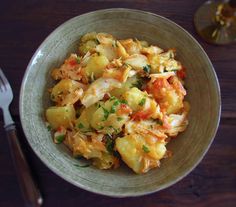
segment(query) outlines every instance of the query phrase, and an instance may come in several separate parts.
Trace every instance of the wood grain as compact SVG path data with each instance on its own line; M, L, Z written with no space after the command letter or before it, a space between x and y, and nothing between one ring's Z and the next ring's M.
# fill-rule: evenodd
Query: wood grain
M45 199L45 206L125 206L142 206L147 207L152 206L203 206L230 207L236 203L236 153L235 149L236 145L235 133L236 117L236 44L221 47L207 44L197 36L193 26L193 15L196 10L205 0L186 1L188 0L141 0L133 1L129 0L125 1L119 0L89 0L85 1L81 0L56 1L48 0L38 0L12 1L2 0L0 4L0 65L8 78L13 88L15 97L11 107L11 111L19 129L19 135L21 144L35 176L36 177ZM204 48L211 60L214 66L220 82L222 98L222 118L220 127L215 140L208 153L201 163L191 174L175 185L158 193L137 198L115 199L97 195L79 189L64 181L49 170L35 155L29 147L27 143L20 127L19 114L19 92L22 78L28 63L34 52L43 40L58 26L65 21L73 17L90 11L114 7L122 7L146 10L166 17L176 22L192 34ZM23 201L21 197L9 152L8 145L2 125L2 116L0 122L0 162L2 167L0 171L0 206L10 207L11 206L23 206Z

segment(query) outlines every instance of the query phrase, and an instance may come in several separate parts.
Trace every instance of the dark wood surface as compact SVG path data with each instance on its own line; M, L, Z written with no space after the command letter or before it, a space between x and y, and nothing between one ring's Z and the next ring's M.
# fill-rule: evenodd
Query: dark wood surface
M141 0L133 1L129 0L125 1L117 0L87 0L70 0L66 1L32 0L16 1L0 0L0 66L8 78L14 91L14 98L11 108L12 115L17 124L20 142L44 197L44 206L52 207L57 206L115 206L130 207L135 206L150 207L159 206L164 207L181 206L202 206L231 207L236 206L236 85L236 44L224 46L216 46L207 44L196 34L193 24L193 15L196 10L205 0ZM34 52L43 40L58 26L65 21L73 17L90 11L114 7L122 7L139 9L149 11L166 17L176 22L192 34L199 42L203 47L209 56L214 66L220 82L222 97L222 113L220 126L215 139L210 149L201 163L197 166L195 170L182 180L173 186L160 192L149 195L136 198L130 198L118 199L97 195L80 189L68 183L60 178L47 168L35 155L29 146L22 131L19 119L19 94L21 82L26 68L29 61ZM0 123L0 206L6 207L15 206L23 206L23 200L22 200L12 162L10 156L8 145L3 127L3 120L1 115Z

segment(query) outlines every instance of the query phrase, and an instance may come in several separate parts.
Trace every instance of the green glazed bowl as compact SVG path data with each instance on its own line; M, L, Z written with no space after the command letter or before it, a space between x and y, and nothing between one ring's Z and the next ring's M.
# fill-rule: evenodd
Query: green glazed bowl
M88 13L74 18L64 23L48 36L46 40L42 43L33 56L28 66L21 86L20 103L20 113L22 126L28 141L30 145L39 158L54 172L62 178L75 185L83 189L96 193L114 197L138 196L147 194L161 190L170 186L180 180L193 170L201 160L207 151L215 136L218 126L220 117L221 105L219 84L213 67L209 59L203 49L191 35L182 28L173 22L163 17L150 13L142 11L126 9L108 9ZM148 41L149 43L156 44L165 49L170 48L177 48L177 58L184 64L187 69L187 74L186 85L188 94L186 99L190 102L191 108L189 116L189 125L186 131L170 142L166 147L173 152L173 156L162 161L160 168L154 169L143 175L137 175L124 165L118 169L114 170L100 170L93 167L82 168L74 166L77 164L83 164L84 160L77 160L71 156L70 152L64 145L57 145L53 143L50 133L45 126L44 119L44 113L46 108L50 105L49 96L47 89L51 87L53 82L50 76L50 70L62 64L64 59L72 52L76 51L80 37L84 34L91 31L112 33L116 38L128 38L130 37Z

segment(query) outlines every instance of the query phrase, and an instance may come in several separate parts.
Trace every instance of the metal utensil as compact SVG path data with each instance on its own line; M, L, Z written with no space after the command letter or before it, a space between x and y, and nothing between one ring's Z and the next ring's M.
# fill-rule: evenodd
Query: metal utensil
M8 139L10 147L12 157L14 162L17 175L20 186L25 202L26 206L34 207L38 207L42 205L43 201L42 197L37 186L36 186L31 174L30 169L21 149L16 132L16 128L9 111L9 106L12 101L13 97L13 93L9 83L7 79L3 73L1 69L0 70L0 107L3 111L4 121L4 127L7 134Z

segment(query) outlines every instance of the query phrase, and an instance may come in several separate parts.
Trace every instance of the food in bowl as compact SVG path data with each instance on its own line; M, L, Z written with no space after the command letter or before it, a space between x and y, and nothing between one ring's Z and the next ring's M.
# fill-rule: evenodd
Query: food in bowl
M53 131L53 139L56 144L64 143L72 152L74 157L81 156L92 161L93 165L100 169L118 168L121 160L136 173L145 173L152 169L160 166L160 160L169 157L172 153L165 148L168 142L186 129L188 123L187 116L189 109L189 104L184 99L186 95L184 84L186 73L184 66L175 58L175 49L164 50L158 46L152 45L145 41L140 41L132 38L119 40L110 34L93 32L85 34L82 38L79 45L78 54L71 54L60 67L52 70L51 77L58 82L50 89L50 96L54 106L49 107L46 111L47 126Z

